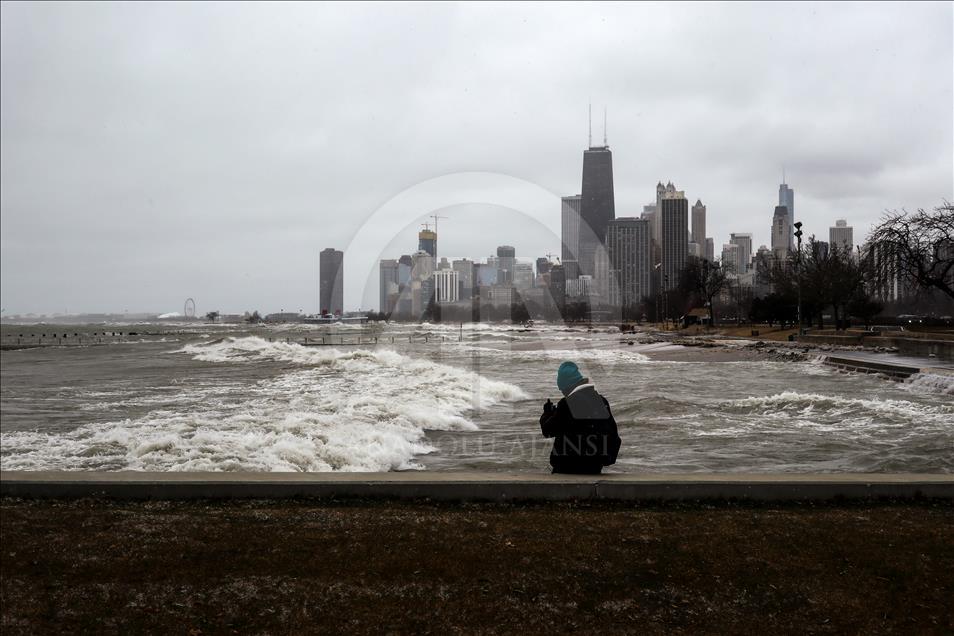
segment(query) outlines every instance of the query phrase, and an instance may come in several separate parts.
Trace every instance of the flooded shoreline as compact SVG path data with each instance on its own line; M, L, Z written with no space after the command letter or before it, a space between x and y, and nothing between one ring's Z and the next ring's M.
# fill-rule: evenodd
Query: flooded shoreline
M621 334L616 328L581 329L559 325L478 325L396 325L327 329L230 326L136 326L137 341L92 347L48 347L3 352L0 402L3 469L251 471L373 471L406 470L548 471L549 442L539 435L539 405L558 396L554 372L562 360L575 360L611 403L625 444L613 472L954 472L954 399L947 378L915 378L910 382L890 382L876 376L842 373L818 363L817 355L787 344L725 339L688 347L665 335L643 332ZM379 339L359 346L303 346L304 339L335 333Z

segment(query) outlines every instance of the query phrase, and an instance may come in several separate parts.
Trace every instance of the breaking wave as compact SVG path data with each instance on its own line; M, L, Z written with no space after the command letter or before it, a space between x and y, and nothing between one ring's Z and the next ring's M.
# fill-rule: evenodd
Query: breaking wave
M904 400L851 398L786 391L772 396L743 398L723 403L722 408L730 412L759 415L769 418L790 418L803 416L839 420L846 426L864 424L876 419L882 425L905 426L911 423L920 424L933 423L950 428L950 422L954 420L954 406L926 405Z
M231 383L211 392L208 387L181 390L173 401L136 419L84 425L71 431L55 434L33 431L3 433L2 469L205 471L382 471L420 468L413 457L434 451L424 435L429 430L472 430L477 427L467 416L473 411L528 397L518 386L489 379L463 369L405 356L389 350L344 352L248 337L190 345L176 351L210 363L238 363L272 360L301 364L302 368L249 385Z
M643 363L650 362L650 358L643 354L631 349L600 349L590 348L568 349L549 349L544 347L523 349L515 348L498 348L491 346L480 346L467 343L450 343L459 350L477 353L481 356L504 358L511 361L559 360L582 361L602 363L617 363L621 362L636 363Z
M954 376L929 373L918 373L909 377L902 385L905 388L912 391L922 393L939 393L945 395L954 395Z

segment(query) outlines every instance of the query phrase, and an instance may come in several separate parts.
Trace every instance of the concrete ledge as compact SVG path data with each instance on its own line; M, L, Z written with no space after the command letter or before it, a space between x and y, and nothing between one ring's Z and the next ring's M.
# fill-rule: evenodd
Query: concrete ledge
M861 360L849 357L837 356L826 356L823 361L825 365L848 371L858 371L868 373L881 373L892 377L904 379L922 371L919 367L907 366L890 362L866 360Z
M954 475L868 474L698 474L660 475L608 474L597 476L547 475L520 473L408 472L386 473L196 473L0 471L0 496L36 498L67 498L100 497L122 499L280 498L341 498L427 499L449 501L547 501L592 500L625 501L733 499L760 501L895 498L903 499L921 497L954 499Z

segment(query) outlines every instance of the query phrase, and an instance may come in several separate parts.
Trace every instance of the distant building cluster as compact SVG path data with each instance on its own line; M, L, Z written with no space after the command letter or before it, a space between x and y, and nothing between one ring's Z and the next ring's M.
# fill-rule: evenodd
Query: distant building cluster
M434 307L456 308L469 315L472 307L504 307L508 310L517 302L538 302L542 308L547 301L551 263L549 257L539 257L532 263L518 261L515 246L501 245L482 262L464 258L450 259L438 255L438 232L426 226L418 235L418 250L412 254L405 254L396 259L382 259L379 264L380 286L379 310L395 319L417 320L434 316Z

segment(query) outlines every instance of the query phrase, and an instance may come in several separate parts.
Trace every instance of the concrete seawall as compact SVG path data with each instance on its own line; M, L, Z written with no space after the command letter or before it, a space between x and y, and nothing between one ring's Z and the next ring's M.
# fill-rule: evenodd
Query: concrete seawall
M460 473L408 472L386 473L192 473L5 471L0 474L0 496L38 498L193 499L214 498L425 499L449 501L557 501L582 500L631 501L720 499L763 501L894 498L906 499L922 497L954 499L954 475L870 474L702 474L658 475L608 474L597 476L547 475L520 473Z
M954 362L954 340L948 340L928 338L878 335L870 335L863 333L845 333L841 334L805 334L797 337L797 342L812 344L826 344L840 346L889 347L895 347L900 354L912 356L935 356L941 360Z
M876 373L880 373L898 379L904 379L921 372L921 367L906 366L898 364L866 360L860 360L848 357L840 356L826 356L824 359L824 364L843 370L855 372Z
M871 353L858 352L854 354L850 353L824 356L822 361L825 365L852 372L877 373L896 379L902 380L919 373L926 373L954 377L954 365L922 366L922 361L912 358L900 360L892 358L874 358Z

